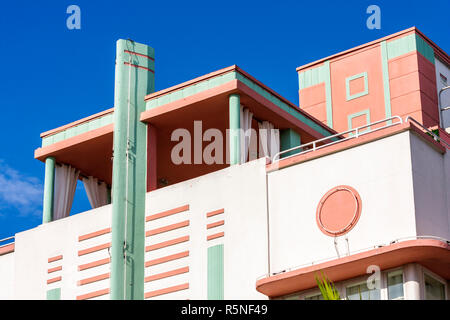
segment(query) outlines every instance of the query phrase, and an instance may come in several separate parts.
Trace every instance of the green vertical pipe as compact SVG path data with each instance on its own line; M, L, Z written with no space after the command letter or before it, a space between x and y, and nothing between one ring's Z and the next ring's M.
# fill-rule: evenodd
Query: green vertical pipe
M112 237L111 260L111 299L118 300L140 300L144 298L144 265L145 243L145 208L147 155L147 125L139 120L141 112L145 111L145 95L154 91L154 50L148 46L128 40L117 40L115 81L114 120L114 140L113 144L114 152L113 164L112 203Z
M230 133L229 137L230 141L229 145L230 153L229 151L230 159L230 165L240 164L240 151L241 153L240 146L240 94L231 94L229 97L229 127Z
M55 157L48 157L45 161L45 178L44 187L43 210L43 218L42 222L45 223L51 222L53 219L53 207L54 193L55 171Z
M391 104L390 87L389 78L388 57L388 53L386 41L382 41L380 46L381 50L381 57L382 71L383 81L384 95L385 113L385 117L389 119L392 115L391 110ZM389 120L386 124L391 124L393 120Z

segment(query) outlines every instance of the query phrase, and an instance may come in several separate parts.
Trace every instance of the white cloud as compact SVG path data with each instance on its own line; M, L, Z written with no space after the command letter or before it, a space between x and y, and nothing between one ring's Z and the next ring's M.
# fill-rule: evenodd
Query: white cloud
M0 159L0 210L3 211L11 209L16 209L19 216L24 216L31 215L38 216L42 215L43 185L39 179L21 174L20 172L8 166L4 161Z

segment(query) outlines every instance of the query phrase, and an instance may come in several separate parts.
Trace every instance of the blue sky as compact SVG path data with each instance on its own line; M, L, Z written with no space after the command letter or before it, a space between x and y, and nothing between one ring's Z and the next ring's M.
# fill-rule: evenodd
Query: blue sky
M103 110L113 107L115 43L118 38L128 38L155 47L156 91L224 67L236 64L293 102L298 104L296 67L318 59L413 26L417 27L444 50L450 53L450 0L422 1L243 1L105 1L3 1L0 5L1 60L0 101L2 112L0 119L0 239L41 224L44 164L34 158L34 150L40 146L40 133ZM81 9L81 30L69 30L66 26L66 7L76 3ZM376 3L381 9L381 30L369 30L366 26L366 7ZM78 213L90 208L80 182L71 212Z

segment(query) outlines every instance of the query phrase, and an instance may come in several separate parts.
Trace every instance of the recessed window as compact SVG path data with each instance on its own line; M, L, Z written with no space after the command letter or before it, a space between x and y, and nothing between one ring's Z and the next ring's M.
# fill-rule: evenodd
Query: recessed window
M360 284L347 287L346 290L346 295L348 300L380 300L380 290L379 288L369 289L367 286L366 282Z
M428 300L445 300L445 285L439 281L430 276L426 274L424 275L425 285L425 299Z
M323 294L319 294L310 296L304 298L304 300L324 300L323 296L321 295Z
M440 76L441 82L445 85L447 85L447 77L446 77L442 74L440 72Z
M394 271L387 274L388 298L390 300L403 300L404 298L403 283L403 276L402 271Z

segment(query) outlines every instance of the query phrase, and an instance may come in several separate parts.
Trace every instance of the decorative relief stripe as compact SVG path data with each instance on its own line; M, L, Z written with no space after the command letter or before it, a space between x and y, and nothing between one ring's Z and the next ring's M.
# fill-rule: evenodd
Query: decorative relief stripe
M224 209L223 208L218 210L217 210L207 213L207 218L220 214L224 213Z
M78 270L80 271L95 267L106 264L110 263L110 258L105 258L107 259L103 259L89 263L81 265L78 266Z
M84 300L92 298L97 297L108 294L109 292L109 288L105 289L104 289L89 293L81 295L76 297L77 300Z
M152 275L149 276L144 279L144 282L149 282L165 278L177 275L182 274L189 272L189 267L183 267L177 269Z
M224 220L221 220L216 222L208 224L207 225L207 229L209 229L224 225Z
M179 253L151 260L145 262L145 267L147 267L175 260L183 258L189 256L189 251L186 251Z
M145 296L145 299L161 295L175 292L183 290L189 289L189 283L185 283L183 284L174 286L162 289L152 291L145 293L144 298Z
M146 233L146 237L162 233L177 229L189 226L189 220L184 221L155 229L147 231Z
M62 266L58 266L53 268L48 269L48 273L51 273L62 270Z
M55 277L47 280L47 284L49 284L63 280L62 279L62 277L60 276L56 277Z
M54 257L48 258L48 263L49 263L63 259L63 255L59 255Z
M108 228L104 229L90 233L80 236L79 236L78 240L79 242L96 237L101 235L110 233L111 232L111 228Z
M146 222L158 219L186 211L190 210L189 209L189 205L185 205L173 209L161 212L156 214L152 214L152 215L146 217Z
M145 251L147 252L170 246L188 241L189 241L189 236L185 236L166 241L152 245L146 246Z
M88 254L99 251L105 249L109 248L111 247L111 243L106 243L104 244L98 245L93 247L81 250L78 251L78 256L80 256Z
M127 63L129 62L124 62L125 65L127 65L138 68L143 69L150 72L154 73L154 71L148 68L141 66L133 64Z
M224 237L224 232L219 232L221 233L218 233L207 236L207 241L222 237Z
M127 50L124 50L124 52L130 54L139 56L144 57L150 60L154 61L154 58L151 57L143 54Z
M77 283L78 286L80 286L91 283L107 279L111 278L110 277L110 273L107 273L103 274L87 278L80 280Z

